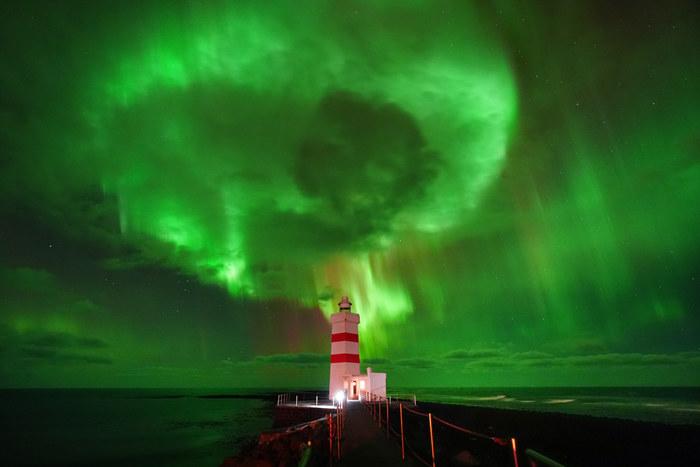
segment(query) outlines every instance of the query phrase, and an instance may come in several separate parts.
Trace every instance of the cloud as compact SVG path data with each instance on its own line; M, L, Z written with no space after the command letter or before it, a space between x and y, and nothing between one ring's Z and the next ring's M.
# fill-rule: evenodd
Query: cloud
M324 366L330 364L329 355L326 353L289 353L273 354L256 356L251 360L243 361L240 363L249 363L253 362L257 363L274 364L305 367L314 366ZM385 358L370 358L361 360L364 365L381 365L403 367L417 369L427 369L436 366L436 360L425 358L408 358L395 361ZM235 364L235 362L227 359L223 364Z
M108 346L106 342L100 339L89 337L83 337L65 333L48 333L37 337L31 338L27 341L27 344L36 347L70 348L70 347L98 349L107 347Z
M318 300L321 301L329 301L335 299L337 295L336 291L335 291L330 287L326 287L319 292L318 296Z
M56 312L76 315L100 312L101 308L95 303L89 299L78 295L67 287L65 287L57 277L49 271L42 269L23 267L10 268L6 267L0 267L0 293L3 297L4 303L1 311L5 314L14 313L52 313Z
M490 349L472 350L458 349L449 352L443 356L444 358L452 360L470 360L488 358L496 357L500 357L504 355L505 351L504 349Z
M290 365L301 366L314 366L322 364L329 364L329 355L325 353L289 353L277 354L259 355L254 358L255 362Z
M427 369L432 368L436 365L436 361L432 359L424 358L408 358L399 360L394 364L397 366L410 368L417 369Z
M391 363L389 359L385 358L366 358L368 359L363 359L362 362L367 365L382 365L386 364Z
M392 103L366 99L355 93L337 90L328 93L322 99L297 155L295 170L295 181L305 194L322 202L318 220L344 232L350 232L352 240L360 240L373 233L387 229L395 214L410 202L420 197L429 181L433 179L438 161L437 154L429 150L417 122L407 111Z
M527 351L525 352L520 352L516 354L518 360L534 360L551 358L554 356L550 353L539 351Z
M563 365L593 367L648 366L663 366L674 365L695 364L700 363L700 352L677 352L679 353L661 354L627 353L611 353L580 356L561 357L554 360Z
M1 326L0 335L4 342L2 355L7 364L21 365L27 362L43 362L55 364L74 364L78 363L95 364L112 364L113 360L101 353L109 346L104 340L98 338L65 333L34 331L27 333L17 333L7 326Z
M0 269L0 280L2 280L2 286L14 291L18 294L29 293L35 293L38 291L52 291L58 288L55 276L45 270L26 267L22 267L10 268L4 267Z
M81 363L107 365L113 364L113 360L107 357L66 352L60 352L53 349L45 348L21 348L19 352L21 356L31 360L40 360L51 363L58 364L68 364Z
M539 367L543 368L556 367L581 367L600 368L693 365L700 363L700 352L695 351L670 353L614 353L610 352L585 354L575 353L556 354L534 350L521 352L508 352L499 349L470 351L461 349L456 349L444 355L444 361L447 366L463 364L465 368L481 368L486 369L499 367Z

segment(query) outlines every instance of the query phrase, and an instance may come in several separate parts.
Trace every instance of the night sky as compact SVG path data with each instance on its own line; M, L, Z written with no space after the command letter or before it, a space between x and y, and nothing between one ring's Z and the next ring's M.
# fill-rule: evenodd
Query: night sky
M361 315L360 340L363 364L388 373L389 386L698 385L700 381L700 10L699 2L442 2L438 1L114 2L7 3L0 6L0 386L204 387L321 386L327 383L330 346L328 316L346 294Z

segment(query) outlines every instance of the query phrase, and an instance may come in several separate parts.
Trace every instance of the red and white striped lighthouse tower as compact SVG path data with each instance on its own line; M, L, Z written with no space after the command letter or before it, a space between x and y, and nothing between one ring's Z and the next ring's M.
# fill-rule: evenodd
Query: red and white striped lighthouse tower
M331 358L329 392L329 399L333 399L339 391L343 391L347 394L349 389L346 385L348 381L347 377L360 374L360 362L358 333L359 315L351 312L351 303L347 296L343 296L339 304L339 312L331 314Z

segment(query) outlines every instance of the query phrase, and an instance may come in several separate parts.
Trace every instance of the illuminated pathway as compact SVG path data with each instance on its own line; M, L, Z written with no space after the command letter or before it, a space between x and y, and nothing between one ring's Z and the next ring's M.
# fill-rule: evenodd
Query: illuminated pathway
M420 465L408 455L402 463L400 445L393 439L387 439L385 432L374 423L368 410L359 403L349 403L346 412L346 418L343 439L341 459L337 465L344 466L361 466L376 465L389 466L394 465L415 466Z

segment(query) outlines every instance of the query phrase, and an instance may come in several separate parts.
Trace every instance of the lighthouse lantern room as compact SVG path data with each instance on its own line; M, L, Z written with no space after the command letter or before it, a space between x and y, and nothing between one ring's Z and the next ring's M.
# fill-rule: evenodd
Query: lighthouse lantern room
M362 398L369 398L386 397L386 374L373 372L369 367L366 374L360 374L360 360L358 327L360 319L359 314L351 312L352 305L347 296L343 296L339 304L339 312L331 314L331 357L329 391L329 399L334 399L339 395L350 400L358 400Z

